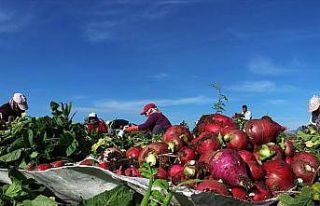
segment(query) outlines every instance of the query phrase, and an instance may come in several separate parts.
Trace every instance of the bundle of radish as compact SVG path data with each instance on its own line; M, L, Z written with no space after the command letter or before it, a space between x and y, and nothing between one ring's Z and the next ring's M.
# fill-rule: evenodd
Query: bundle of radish
M192 135L186 126L178 125L170 127L162 136L160 141L141 146L135 146L128 149L124 154L116 149L109 149L111 152L99 166L106 168L120 175L133 176L137 177L141 176L146 177L142 171L145 163L157 171L153 178L171 181L175 185L182 184L187 181L190 187L197 190L213 192L225 196L231 196L238 200L256 203L267 200L294 188L300 178L306 184L312 184L316 178L320 163L318 157L310 153L295 151L294 140L290 139L282 139L280 143L276 142L278 135L286 129L268 117L248 121L244 130L239 130L230 117L219 114L204 115L198 123ZM202 181L193 181L195 179Z

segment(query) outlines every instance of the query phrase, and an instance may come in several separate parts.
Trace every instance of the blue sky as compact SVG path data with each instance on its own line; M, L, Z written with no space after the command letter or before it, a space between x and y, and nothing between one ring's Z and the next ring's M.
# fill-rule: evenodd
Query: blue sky
M292 129L308 122L307 103L311 95L319 93L320 59L320 1L314 0L268 0L263 1L251 0L118 0L92 1L32 0L26 1L0 0L0 102L5 103L15 91L24 92L29 100L30 109L28 113L33 116L41 116L49 113L49 102L53 100L61 102L72 102L77 113L76 120L81 121L90 112L95 111L102 119L125 118L136 123L144 122L145 118L139 115L142 106L150 101L154 101L175 125L185 119L191 126L203 114L213 112L212 105L217 99L217 92L209 84L220 83L223 93L229 98L225 114L230 115L241 110L241 104L247 104L255 119L267 114L272 116L278 122Z

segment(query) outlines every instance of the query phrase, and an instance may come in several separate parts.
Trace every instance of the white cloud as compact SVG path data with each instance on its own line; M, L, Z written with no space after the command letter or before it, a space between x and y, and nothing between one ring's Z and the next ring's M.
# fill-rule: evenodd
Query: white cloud
M264 75L274 75L285 74L290 73L295 71L296 70L286 68L283 66L276 65L270 58L262 57L256 57L252 59L251 60L248 66L250 71L257 74Z
M287 103L289 101L282 99L272 99L274 100L269 100L265 103L267 104L276 106L277 105L283 105Z
M90 96L86 95L74 95L72 98L72 99L81 100L90 98Z
M191 0L162 0L164 1L159 1L158 4L181 4L192 3L197 2L199 1Z
M84 24L84 30L85 36L89 41L98 42L122 39L139 35L146 28L145 24L151 23L152 21L168 17L168 15L173 13L183 5L190 3L196 3L201 1L189 0L176 0L154 1L135 1L120 0L116 1L104 2L87 10L82 17ZM124 6L119 7L119 4Z
M0 9L0 34L3 33L10 33L17 32L21 30L28 25L31 20L32 16L31 14L16 13L11 11L3 10Z
M166 73L160 73L152 75L152 78L160 80L160 79L164 79L169 77L170 76Z
M160 108L161 110L161 107L166 107L184 105L200 104L204 104L208 103L212 101L212 99L205 96L199 95L201 96L192 97L188 97L177 99L154 99L156 100L145 99L129 101L121 101L109 99L95 102L94 103L92 107L76 107L75 110L82 112L91 112L93 111L101 113L117 112L132 113L138 113L145 104L149 102L153 102L157 104Z
M242 82L234 86L230 87L230 89L234 91L245 92L264 92L274 90L276 87L275 83L270 81L244 81L246 82Z
M101 41L108 40L115 38L114 32L115 33L117 28L121 23L119 22L108 20L100 22L91 22L87 25L85 33L89 40L93 42L97 42Z
M248 81L240 82L234 85L229 87L228 89L233 91L240 92L254 93L273 92L291 92L296 90L297 89L295 86L291 85L279 85L274 82L266 80L261 80L263 81Z

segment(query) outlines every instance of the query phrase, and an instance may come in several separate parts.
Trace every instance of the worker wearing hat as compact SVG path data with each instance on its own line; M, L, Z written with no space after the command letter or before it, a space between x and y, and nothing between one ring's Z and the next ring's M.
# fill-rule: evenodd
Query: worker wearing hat
M85 122L87 129L88 132L107 133L108 131L108 130L105 122L101 119L99 119L96 113L92 112L93 113L88 113L90 114L86 117Z
M311 114L310 120L310 124L317 126L319 129L320 127L320 96L316 95L315 95L311 97L309 101L309 106L308 110Z
M3 104L0 108L0 120L6 122L11 122L22 115L27 109L28 111L28 106L26 96L21 93L14 93L13 97L7 103Z
M171 126L171 124L167 117L161 113L157 106L153 103L149 103L144 106L142 112L139 114L147 116L147 120L142 124L136 126L132 126L124 129L126 130L123 130L128 133L129 132L137 131L142 130L148 130L152 132L152 134L160 134L165 132L167 128Z

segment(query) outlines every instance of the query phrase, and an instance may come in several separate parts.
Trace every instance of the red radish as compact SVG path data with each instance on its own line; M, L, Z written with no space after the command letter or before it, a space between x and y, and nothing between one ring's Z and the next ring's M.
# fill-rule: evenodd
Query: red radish
M220 194L225 196L229 195L229 193L226 186L222 183L219 182L215 180L206 180L204 181L199 183L196 187L197 190L202 191L209 191Z
M209 115L203 115L199 120L194 130L193 131L194 134L198 135L201 133L205 131L213 131L215 134L218 129L220 127L217 125L220 125L221 129L229 126L233 128L236 128L236 126L231 118L228 117L220 114L211 114Z
M267 186L272 193L274 193L278 191L286 191L292 188L294 185L295 176L290 166L283 161L279 160L269 160L263 164L263 167L266 173L266 177L265 175L266 180L265 182Z
M139 155L138 160L141 165L144 162L150 163L151 165L152 166L158 164L158 163L165 167L169 165L170 163L169 157L165 156L161 156L161 158L159 155L168 153L168 146L166 143L160 142L155 142L157 143L152 143L143 148Z
M297 161L301 160L309 163L310 166L317 169L319 167L320 163L318 157L311 153L305 152L301 152L294 155L294 162Z
M108 169L108 163L103 161L102 161L100 162L99 163L99 167L103 169Z
M243 200L247 200L249 199L247 191L243 188L239 187L233 187L231 190L232 196L236 199Z
M285 160L286 163L290 165L294 162L294 158L292 157L286 157Z
M197 123L193 131L193 134L198 135L203 132L206 130L204 129L207 124L209 124L213 123L213 119L212 119L211 115L202 115L198 122Z
M256 161L256 159L253 153L250 152L246 150L242 150L238 152L238 153L245 162L252 161Z
M126 152L126 156L128 159L137 158L138 158L140 153L142 149L141 147L130 147Z
M82 160L79 164L79 165L83 165L92 166L96 163L96 160L92 159L86 159Z
M65 165L65 161L61 160L57 161L55 161L51 163L50 163L52 167L57 168L57 167L61 167Z
M193 149L192 149L188 147L182 147L178 153L178 158L181 164L184 164L189 161L192 160L196 159L196 155Z
M250 177L251 176L253 180L259 180L263 179L264 175L264 171L262 166L258 164L259 163L255 160L253 161L248 161L246 162L249 168L250 173Z
M102 160L107 162L111 161L109 162L116 162L123 158L124 158L124 154L118 149L113 147L114 148L108 148L104 151L102 157L103 155Z
M234 127L235 125L232 119L232 118L226 116L221 114L214 114L213 113L212 118L214 122L222 124L224 126L230 126Z
M199 136L192 140L192 142L191 142L197 153L202 154L203 154L209 151L213 151L217 150L221 148L218 138L216 134L207 132L204 132L199 135Z
M175 184L179 183L185 180L186 178L184 174L184 166L179 164L173 164L173 165L169 167L168 172L169 179Z
M43 163L45 164L41 164L37 165L35 170L38 171L43 171L51 168L53 167L49 164Z
M253 193L248 196L251 196L252 198L252 202L258 202L263 201L272 197L272 195L268 188L266 186L263 182L257 182L254 186Z
M283 149L286 157L292 157L294 154L294 145L292 141L287 139L286 141L285 139L284 145L282 149Z
M184 126L180 125L175 125L168 128L162 137L162 141L168 144L171 151L177 151L181 149L185 144L191 141L192 137L192 136L188 128Z
M212 124L208 124L204 126L204 131L213 133L218 134L219 134L222 129L222 125L220 124L214 123L210 123Z
M254 144L259 145L264 144L270 142L275 142L276 137L282 132L283 132L286 128L273 121L270 117L265 116L260 119L256 119L250 120L246 123L245 128L245 130L250 139L252 140Z
M140 172L137 168L132 166L132 167L127 168L124 172L126 176L136 177L140 177L141 176Z
M168 179L168 175L166 169L165 171L162 167L158 167L157 169L157 173L156 177L159 179Z
M246 170L246 165L244 161L243 161L237 151L229 149L222 149L215 152L212 152L212 154L208 162L209 164L209 169L212 176L217 179L221 179L226 183L232 186L240 186L245 188L248 189L250 188L252 183L248 176L248 174Z
M230 132L231 131L237 129L237 127L233 126L227 126L220 129L220 134L223 136Z
M115 174L120 175L124 175L124 173L122 169L122 167L120 167L120 168L113 171Z
M211 156L212 156L212 152L210 151L207 152L202 154L201 154L198 160L199 162L203 162L207 164L208 164Z
M295 161L291 166L295 175L297 178L301 178L305 184L310 185L312 184L314 180L314 176L316 175L316 169L318 168L313 168L309 163L301 160L297 160L299 161Z
M254 151L255 158L256 156L257 161L264 161L268 159L276 160L276 159L280 160L284 159L284 155L283 151L280 146L275 144L276 143L267 143L269 144L264 144L256 148L255 153Z
M271 159L276 160L274 159L282 160L286 157L285 156L283 149L278 145L274 143L270 143L266 144L270 147L268 148L271 148L271 150L275 151L275 156Z
M247 136L244 132L240 130L235 129L227 132L223 137L223 139L226 143L227 148L231 149L240 150L246 149L248 146L249 141Z

